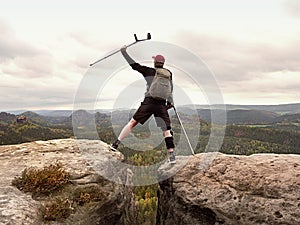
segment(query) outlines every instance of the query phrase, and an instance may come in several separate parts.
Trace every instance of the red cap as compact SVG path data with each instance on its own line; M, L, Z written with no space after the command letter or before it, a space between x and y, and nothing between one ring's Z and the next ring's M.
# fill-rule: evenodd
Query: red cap
M157 55L152 57L153 58L155 62L159 62L164 63L165 62L165 58L161 55Z

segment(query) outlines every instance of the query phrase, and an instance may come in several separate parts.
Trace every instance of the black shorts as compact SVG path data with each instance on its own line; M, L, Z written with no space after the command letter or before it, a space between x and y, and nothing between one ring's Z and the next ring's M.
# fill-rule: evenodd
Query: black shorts
M167 108L164 104L156 104L152 103L142 102L140 106L133 116L133 119L142 124L143 124L153 115L154 115L157 126L161 128L163 131L170 130L171 130L171 124Z

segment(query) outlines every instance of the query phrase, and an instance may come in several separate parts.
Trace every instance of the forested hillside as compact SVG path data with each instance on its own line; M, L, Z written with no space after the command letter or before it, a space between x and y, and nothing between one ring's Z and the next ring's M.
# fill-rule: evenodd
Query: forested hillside
M67 126L64 122L60 123L56 123L57 118L51 118L50 122L47 118L31 112L24 113L21 118L27 118L23 120L19 120L20 116L2 112L0 115L0 145L15 144L39 140L47 140L61 138L67 138L72 136L71 126Z
M228 124L226 128L226 133L223 144L220 150L225 153L242 154L251 154L259 152L290 153L299 153L300 145L300 114L288 114L280 115L273 112L248 110L233 110L228 112ZM99 113L92 114L84 110L80 110L69 116L43 116L30 111L22 113L22 115L16 115L4 112L0 113L0 144L14 144L37 140L44 140L56 138L73 137L72 118L79 120L79 124L85 125L91 122L96 123L98 134L100 139L108 143L116 138L115 131L122 128L123 124L119 121L129 120L132 115L127 111L116 111L111 114ZM199 110L198 115L180 113L184 125L187 130L195 129L195 121L200 120L200 133L199 142L195 150L197 152L204 152L210 132L211 126L209 116L210 110ZM150 136L148 125L138 126L133 130L133 134L141 140ZM178 138L181 128L175 115L172 115L173 130L175 131L175 139ZM20 116L26 117L26 121L18 122ZM125 148L128 155L132 155L133 150ZM84 138L88 137L87 133L82 135ZM140 141L140 147L143 148L143 143ZM151 150L151 145L146 147ZM112 120L114 125L114 130L112 124Z

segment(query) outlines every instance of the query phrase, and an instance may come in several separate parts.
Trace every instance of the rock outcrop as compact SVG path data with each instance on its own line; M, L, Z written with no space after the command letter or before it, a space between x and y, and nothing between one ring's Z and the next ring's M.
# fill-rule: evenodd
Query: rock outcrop
M0 224L15 225L36 225L87 224L136 225L137 218L130 185L132 173L117 164L124 159L122 154L118 152L111 152L106 144L100 141L61 139L59 140L39 141L17 145L0 146ZM256 225L293 225L300 224L300 155L287 155L261 154L249 156L242 156L226 155L219 153L204 153L191 157L179 157L176 165L163 164L158 171L159 188L158 195L159 201L157 213L157 225L222 225ZM33 167L41 168L56 162L62 163L71 175L71 183L62 195L69 193L78 193L82 190L93 190L101 194L102 198L90 203L79 207L67 219L60 221L44 221L40 210L48 199L32 197L31 193L25 193L12 186L12 180L26 168ZM96 161L100 162L95 165L91 165ZM212 156L213 160L206 160ZM101 175L103 171L106 176Z
M121 161L124 159L122 154L118 152L113 152L109 150L107 144L100 141L96 141L67 139L59 140L39 141L17 145L0 146L0 224L16 225L69 224L125 224L134 224L132 205L132 189L128 186L109 181L95 171L86 158L78 145L78 140L80 146L92 152L94 157L106 164L110 162L112 158ZM45 199L33 199L30 193L25 193L12 186L12 181L15 177L20 175L25 168L33 167L42 168L56 162L63 164L67 171L71 174L72 182L67 188L69 193L80 193L79 190L94 190L101 193L103 197L97 201L78 208L73 214L63 221L56 221L44 222L42 217L40 208L45 203ZM121 180L129 181L128 171L120 171L119 175Z
M248 156L233 156L217 153L216 157L208 167L204 166L204 158L209 154L215 153L203 153L190 158L187 164L177 173L172 177L165 180L161 179L158 197L159 201L157 217L157 225L222 225L253 225L257 224L262 225L277 225L281 224L290 225L300 224L300 155L288 155L260 154ZM170 177L170 173L180 165L181 160L179 159L175 167L166 164L161 166L159 170L160 177Z

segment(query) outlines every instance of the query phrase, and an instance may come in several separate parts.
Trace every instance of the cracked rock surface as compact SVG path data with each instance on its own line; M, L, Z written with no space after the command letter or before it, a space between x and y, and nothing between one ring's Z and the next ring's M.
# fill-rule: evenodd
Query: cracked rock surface
M177 166L182 167L172 178L169 173L175 168L167 164L161 166L159 170L159 177L171 177L167 179L160 182L159 201L157 220L157 224L171 225L187 225L191 224L196 225L227 225L244 224L275 225L279 224L292 225L300 224L300 155L259 154L248 156L224 155L226 154L216 153L213 160L208 160L208 154L214 153L202 153L190 158L184 165L180 165L180 161L185 161L179 158ZM206 166L207 161L212 162Z
M16 145L12 145L0 146L0 224L11 225L72 224L133 224L130 215L132 191L129 186L122 185L122 182L128 182L128 171L120 171L115 175L121 181L120 184L107 180L99 171L95 171L90 159L94 157L93 161L97 161L101 168L108 170L111 162L115 168L118 162L121 162L124 158L120 152L114 152L110 151L107 144L100 141L87 140L59 139L58 140L38 141ZM87 207L81 207L65 221L59 221L47 222L43 221L40 209L43 202L38 200L33 199L30 193L25 193L12 186L12 181L16 176L20 176L23 170L30 167L41 168L57 162L63 164L63 167L71 174L71 185L68 186L68 191L75 193L82 190L94 190L98 192L102 192L106 197L92 204L87 204Z

